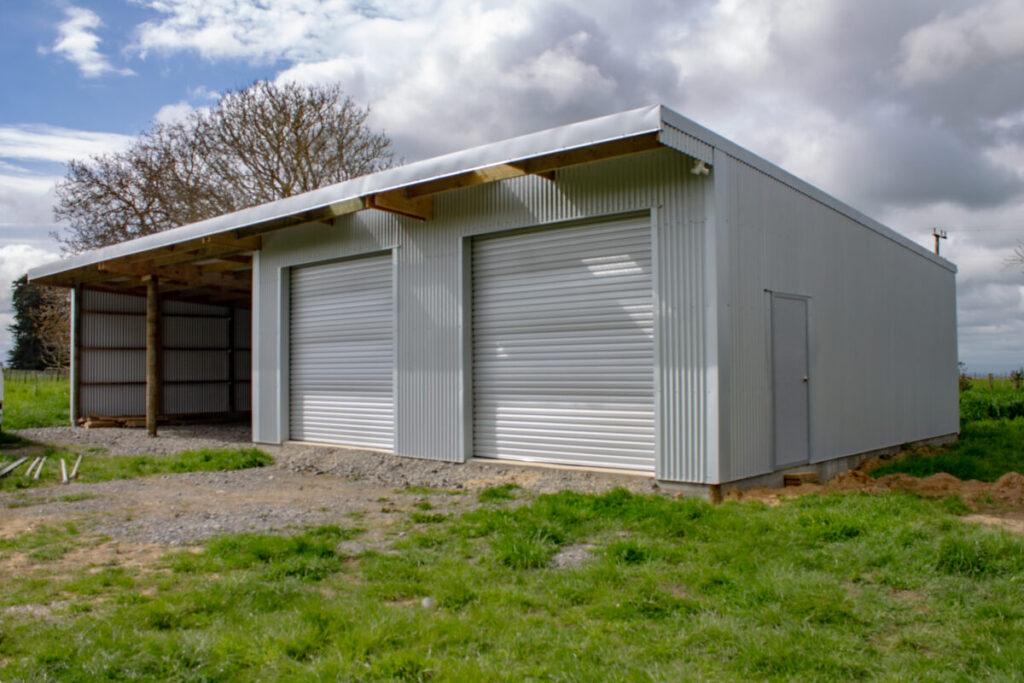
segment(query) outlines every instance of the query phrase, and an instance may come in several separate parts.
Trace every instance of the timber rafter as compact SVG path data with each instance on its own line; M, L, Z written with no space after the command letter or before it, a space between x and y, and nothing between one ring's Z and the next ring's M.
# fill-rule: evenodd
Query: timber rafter
M435 211L435 197L444 193L530 175L554 181L558 170L660 148L657 133L652 132L497 164L439 178L410 183L406 186L339 201L313 209L278 216L216 234L152 248L146 251L113 258L35 280L41 284L68 286L82 285L88 289L121 292L146 293L145 278L158 277L162 296L197 301L243 301L251 297L252 254L262 248L262 234L304 224L334 225L337 218L368 209L374 209L422 221L433 220Z

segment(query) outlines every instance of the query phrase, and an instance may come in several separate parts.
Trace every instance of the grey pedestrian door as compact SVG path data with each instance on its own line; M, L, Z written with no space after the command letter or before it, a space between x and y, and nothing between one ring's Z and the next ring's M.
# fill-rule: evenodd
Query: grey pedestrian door
M645 471L654 470L653 330L650 220L644 217L602 223L518 233L474 240L472 269L474 456L524 461L596 466Z
M771 303L771 323L774 407L775 461L776 468L806 463L809 458L809 393L807 299L800 297L773 293Z
M387 450L394 449L392 256L387 254L364 258L292 268L290 284L290 438L294 440Z

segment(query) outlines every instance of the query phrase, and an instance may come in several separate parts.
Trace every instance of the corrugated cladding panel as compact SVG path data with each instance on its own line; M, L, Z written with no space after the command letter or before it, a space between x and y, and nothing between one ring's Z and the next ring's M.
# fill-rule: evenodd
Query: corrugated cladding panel
M82 339L82 412L86 415L140 415L144 413L145 351L145 297L85 290L83 294ZM162 302L164 355L163 374L165 382L163 410L165 414L224 412L229 409L227 385L214 383L228 380L228 327L231 310L226 306L166 300ZM238 379L249 379L251 313L243 308L235 311L237 335L234 344L244 350L236 352L235 366ZM250 390L248 382L236 382L236 404L248 405Z
M747 165L729 157L730 190L726 210L731 218L730 266L733 294L728 306L732 345L729 399L731 449L724 480L753 476L772 470L772 412L768 290L808 296L810 359L810 440L812 461L822 461L958 431L954 273Z
M249 381L251 378L252 351L250 349L236 348L234 358L234 369L236 382Z
M135 383L145 381L145 297L85 290L82 297L82 333L81 408L82 415L138 415L144 413L144 385Z
M251 384L248 382L236 382L235 407L236 411L243 412L251 411L252 407L251 396Z
M223 317L185 317L180 315L164 317L162 335L164 347L168 349L180 348L197 349L217 349L224 350L228 348L229 340L229 311L225 308L222 312Z
M142 383L131 385L111 385L82 387L83 415L123 416L144 414L145 396L145 387ZM143 410L139 410L138 406L143 406Z
M99 313L84 307L82 322L82 347L125 348L145 348L145 317L136 313ZM88 302L90 292L86 291L83 296Z
M83 382L144 382L146 371L145 361L146 355L145 350L119 350L85 349L82 353L82 366L81 378Z
M234 328L233 332L234 342L235 349L251 349L252 327L252 313L250 309L236 308L234 314Z
M705 232L708 228L706 205L709 179L681 182L675 174L666 174L666 182L680 182L679 186L663 188L667 201L662 201L656 216L657 227L654 246L657 307L656 365L660 374L660 394L657 399L660 458L657 476L666 481L707 482L708 440L707 429L708 361L705 344L706 271L705 260Z
M141 297L122 294L89 290L85 290L83 294L84 304L83 308L94 312L145 313L145 298Z
M435 200L435 219L425 223L367 210L336 221L335 227L305 226L267 236L260 256L258 349L255 362L260 382L255 440L277 442L286 434L281 424L282 386L287 374L278 344L282 312L280 273L290 266L363 253L398 245L396 280L397 321L396 356L396 449L399 454L431 459L459 461L472 454L465 452L462 338L464 321L461 240L472 235L574 220L656 210L656 293L660 315L666 317L658 360L658 385L675 394L663 402L657 420L660 432L659 477L699 482L705 468L704 406L703 273L704 189L709 180L689 174L690 160L672 150L659 150L557 171L556 183L538 177L525 177L438 195Z
M680 130L665 122L658 136L660 142L687 155L710 164L713 160L714 148L710 145Z
M164 314L177 315L216 316L223 316L227 314L229 307L224 305L198 303L194 302L179 301L170 299L162 301L162 310Z

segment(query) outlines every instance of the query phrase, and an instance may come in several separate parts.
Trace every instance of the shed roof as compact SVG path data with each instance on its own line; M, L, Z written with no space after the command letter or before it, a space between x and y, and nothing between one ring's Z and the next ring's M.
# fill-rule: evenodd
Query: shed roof
M949 269L956 270L951 263L759 157L662 105L653 105L496 142L404 165L297 195L80 254L30 270L30 281L61 286L81 284L94 288L124 291L142 287L142 278L153 273L161 277L163 291L176 291L184 297L248 298L251 287L251 253L260 248L260 234L307 222L330 222L336 217L366 209L378 209L425 221L433 217L433 196L439 193L528 174L549 175L561 168L666 146L712 165L717 149L840 211L875 231Z

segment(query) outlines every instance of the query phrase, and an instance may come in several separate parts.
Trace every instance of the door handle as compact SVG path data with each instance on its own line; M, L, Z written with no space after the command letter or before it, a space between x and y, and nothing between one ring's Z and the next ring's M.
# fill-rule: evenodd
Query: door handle
M809 381L808 378L808 376L804 376L802 379L803 382L806 383Z

